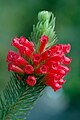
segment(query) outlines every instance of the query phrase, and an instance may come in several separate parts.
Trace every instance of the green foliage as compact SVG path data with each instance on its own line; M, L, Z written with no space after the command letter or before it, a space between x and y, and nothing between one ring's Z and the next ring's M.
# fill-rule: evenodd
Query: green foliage
M55 26L55 18L52 12L44 11L40 12L39 11L38 18L38 22L36 26L34 24L33 27L33 33L32 31L30 40L34 42L36 47L37 47L38 50L39 47L39 40L42 35L47 35L49 37L49 41L46 47L48 47L52 45L56 42L57 38L54 30Z
M19 81L16 75L17 74L13 74L13 77L12 75L11 79L6 88L4 91L3 96L4 94L4 101L0 96L0 103L1 101L0 105L1 103L0 108L0 120L21 120L19 119L24 120L26 120L26 116L29 114L29 110L32 109L34 103L38 98L41 94L42 90L44 89L45 85L40 85L39 80L38 78L38 83L33 87L29 87L25 82L21 81Z

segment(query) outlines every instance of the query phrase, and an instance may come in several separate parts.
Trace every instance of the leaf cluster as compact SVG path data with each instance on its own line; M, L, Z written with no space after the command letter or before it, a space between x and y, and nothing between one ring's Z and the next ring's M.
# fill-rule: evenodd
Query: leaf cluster
M55 18L53 13L51 12L45 11L41 11L40 13L39 11L38 17L38 21L37 25L33 25L33 32L31 34L30 40L34 42L36 47L39 48L39 40L42 35L47 35L49 37L49 41L46 47L48 48L49 47L53 45L54 45L57 40L57 38L54 30L55 26Z

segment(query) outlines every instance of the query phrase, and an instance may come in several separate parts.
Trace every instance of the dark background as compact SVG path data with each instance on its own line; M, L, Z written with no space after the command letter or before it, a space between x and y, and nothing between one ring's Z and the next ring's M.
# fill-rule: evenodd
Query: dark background
M56 25L55 29L59 40L58 43L70 43L72 48L70 54L69 52L69 56L73 58L71 65L70 64L71 69L70 73L67 75L66 79L67 81L63 87L63 89L55 93L53 91L51 88L47 88L44 93L44 94L37 102L37 103L31 113L29 120L80 120L80 93L80 67L79 69L80 63L80 14L80 1L78 0L5 0L0 0L0 93L2 92L6 85L9 79L10 74L7 70L7 63L5 62L6 58L7 52L9 49L13 49L10 45L13 37L14 38L16 36L21 37L19 36L24 36L28 38L32 30L32 26L37 23L37 15L39 11L45 10L52 11L54 14L56 18Z

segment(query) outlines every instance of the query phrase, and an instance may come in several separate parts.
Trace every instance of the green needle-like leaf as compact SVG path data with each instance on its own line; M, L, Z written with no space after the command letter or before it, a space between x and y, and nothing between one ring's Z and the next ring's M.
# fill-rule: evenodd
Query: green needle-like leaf
M29 110L33 108L34 103L38 98L41 94L42 91L45 87L45 85L39 85L39 83L37 83L34 87L30 87L25 83L22 81L20 81L18 80L16 75L13 75L9 83L8 84L8 85L4 92L4 102L0 96L0 100L1 104L0 107L1 105L0 117L1 117L0 119L3 120L17 120L21 119L22 120L26 120L26 117L28 113L29 115Z
M44 11L40 12L39 11L38 18L38 22L36 26L34 24L33 27L33 32L31 34L31 39L30 40L34 42L36 47L39 48L39 40L42 35L47 35L49 37L49 41L46 47L48 48L50 46L54 44L55 44L55 43L57 40L57 38L54 30L55 26L55 18L52 12Z

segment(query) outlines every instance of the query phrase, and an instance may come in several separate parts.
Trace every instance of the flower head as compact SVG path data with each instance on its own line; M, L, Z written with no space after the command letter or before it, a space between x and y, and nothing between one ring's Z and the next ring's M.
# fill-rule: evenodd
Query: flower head
M46 46L47 44L49 39L48 36L44 35L42 35L39 41L40 45L37 52L33 42L27 41L29 40L22 36L19 38L15 37L12 42L12 46L16 47L18 49L18 53L13 52L15 51L9 50L6 61L8 62L8 70L11 71L15 72L20 75L18 76L21 78L22 75L25 79L24 78L25 83L29 85L29 86L33 86L38 83L36 81L38 77L42 79L42 81L40 83L42 82L44 84L53 87L51 88L55 91L59 90L66 81L67 80L64 80L65 75L70 71L70 67L68 67L72 59L66 56L66 54L70 52L71 46L70 48L70 44L59 44L52 46L47 49L46 50Z

